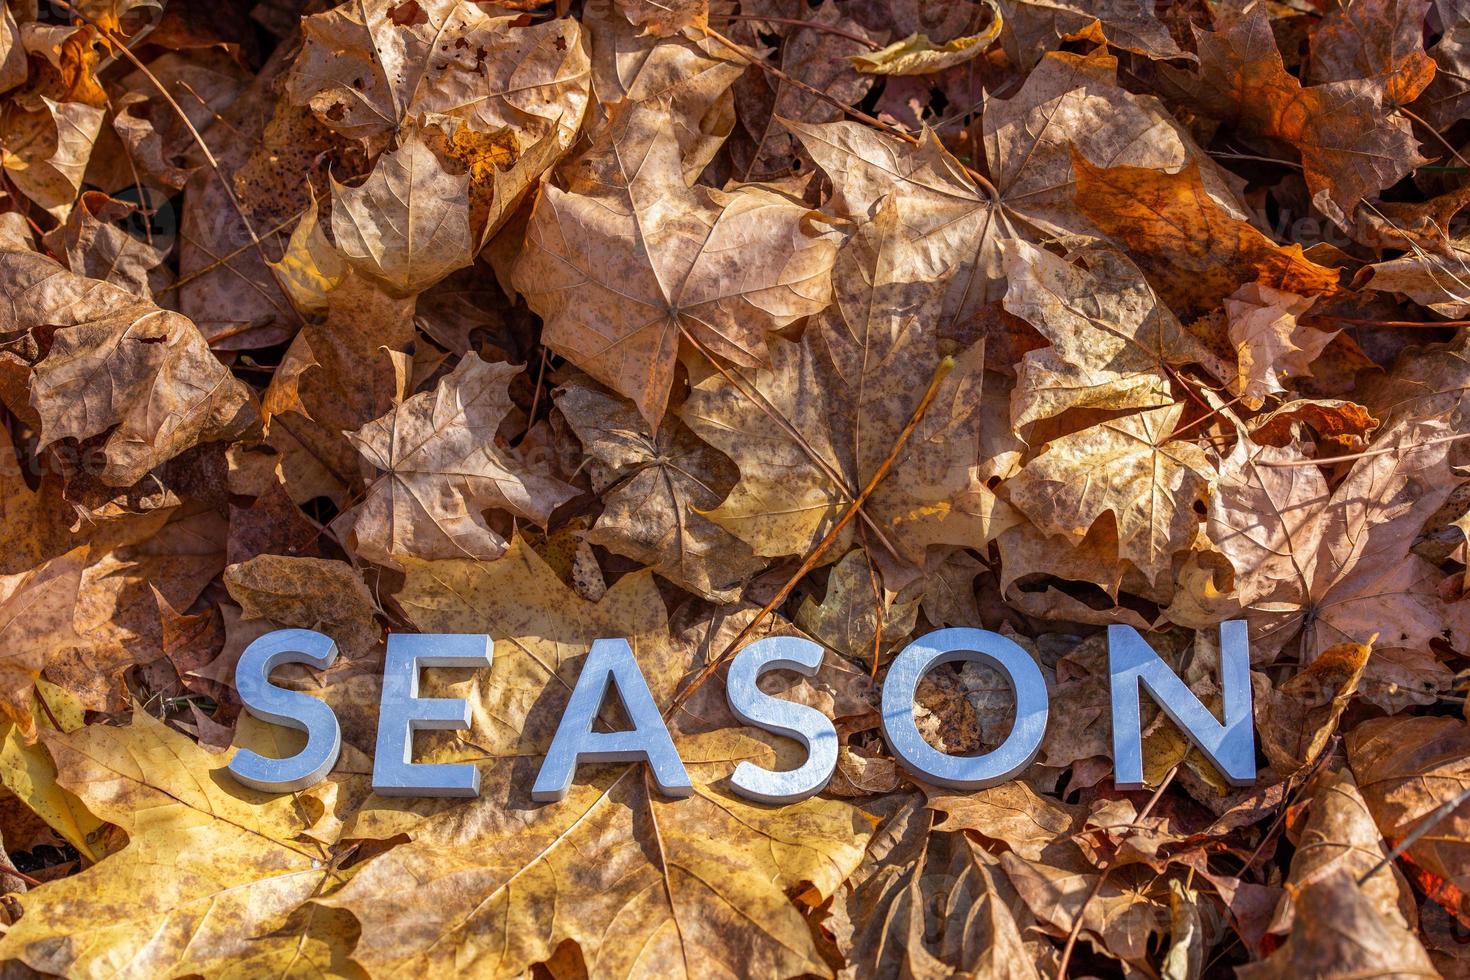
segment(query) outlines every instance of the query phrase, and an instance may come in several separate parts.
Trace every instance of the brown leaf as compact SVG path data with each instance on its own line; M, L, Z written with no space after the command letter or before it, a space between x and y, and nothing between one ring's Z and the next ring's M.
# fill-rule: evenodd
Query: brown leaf
M1366 975L1439 977L1419 940L1362 892L1348 872L1340 871L1305 888L1297 900L1296 922L1286 943L1263 962L1240 967L1238 976L1255 980L1285 979L1307 976L1344 979Z
M1427 717L1376 719L1361 724L1346 735L1348 759L1361 792L1387 844L1397 847L1432 811L1465 791L1470 775L1466 765L1470 755L1470 732L1462 718ZM1467 849L1470 845L1470 815L1463 806L1444 816L1405 852L1409 862L1432 877L1419 881L1439 903L1462 920L1470 913Z
M671 418L654 433L632 404L589 384L573 382L557 390L556 402L588 454L605 470L594 472L594 488L603 494L603 510L588 540L645 564L675 583L712 599L736 599L742 581L762 566L746 544L706 516L737 478L733 466L724 456L697 439L683 422Z
M378 279L401 294L419 293L455 269L472 261L467 192L469 177L450 175L416 134L407 134L397 149L380 157L368 179L359 187L345 187L332 182L332 230L337 247L346 259L363 274Z
M1235 568L1239 601L1253 623L1254 656L1262 663L1299 634L1303 661L1340 642L1360 643L1379 633L1379 648L1426 649L1436 638L1465 635L1469 611L1443 605L1437 593L1438 577L1430 564L1407 550L1427 518L1442 504L1457 482L1448 470L1447 445L1434 441L1446 430L1441 422L1401 423L1379 433L1368 456L1357 461L1332 493L1314 466L1294 465L1304 459L1298 450L1238 445L1222 467L1218 490L1210 504L1209 534Z
M883 463L942 363L936 318L937 291L911 261L913 243L903 229L896 203L892 201L842 249L834 273L835 302L803 335L799 345L773 338L768 345L770 364L736 384L733 375L715 373L696 385L679 415L697 434L732 458L741 471L741 482L710 516L767 557L806 553L818 542ZM974 545L994 534L1010 518L973 472L979 439L982 343L957 352L954 366L940 383L931 408L905 444L890 473L863 506L864 519L852 522L838 544L847 548L859 525L870 535L869 550L892 590L901 588L920 572L928 546Z
M1217 15L1215 32L1196 32L1202 82L1217 100L1216 109L1250 132L1285 141L1298 150L1313 205L1341 226L1348 226L1360 201L1395 183L1422 160L1406 122L1382 111L1371 83L1347 80L1304 88L1286 69L1272 34L1265 4L1256 4L1242 12L1223 9Z
M1171 308L1205 312L1216 308L1241 285L1253 282L1298 295L1314 297L1336 291L1338 272L1308 260L1299 245L1277 246L1246 221L1223 210L1210 198L1196 163L1188 162L1177 174L1131 166L1096 167L1079 153L1072 158L1077 175L1077 207L1107 234L1121 240Z
M676 140L652 113L628 113L629 124L611 129L609 143L582 160L598 179L585 178L584 190L568 193L549 185L538 201L529 226L527 246L516 265L512 281L546 323L543 340L599 380L633 400L651 427L659 425L672 383L681 334L685 332L720 357L748 367L764 361L763 334L823 308L830 297L830 269L836 247L830 235L814 227L814 214L797 200L763 187L747 186L728 192L684 185Z
M253 394L222 366L190 320L116 286L65 271L53 261L33 252L0 252L0 263L12 300L0 316L3 332L32 331L46 353L34 366L30 402L40 420L42 446L64 439L84 440L105 434L105 464L99 476L109 486L127 487L150 471L199 443L238 437L255 421Z
M304 45L288 79L287 93L298 104L308 104L321 120L347 137L360 138L392 133L409 120L428 114L460 120L483 133L509 132L510 154L530 145L556 127L574 133L587 103L588 63L577 21L564 19L521 27L513 17L496 17L478 5L457 0L414 0L411 7L385 0L351 3L303 19Z
M1377 867L1387 854L1379 832L1349 770L1326 772L1316 778L1306 824L1301 830L1291 864L1288 888L1273 924L1273 932L1287 932L1295 918L1295 895L1344 871L1356 881L1373 871L1359 886L1365 899L1388 921L1412 930L1417 923L1417 907L1407 882L1395 866Z
M1314 81L1328 82L1365 79L1373 83L1383 103L1392 106L1406 105L1414 101L1435 76L1436 64L1423 49L1424 20L1430 5L1429 0L1369 0L1369 2L1341 3L1333 7L1322 20L1312 39L1312 77Z
M1310 663L1279 686L1272 686L1263 674L1254 674L1256 725L1262 750L1276 770L1284 775L1292 774L1313 764L1336 731L1339 719L1357 689L1373 648L1371 642L1363 644L1343 643L1324 650Z
M1006 484L1011 502L1046 533L1066 535L1079 544L1096 521L1109 512L1118 527L1118 553L1155 581L1169 568L1174 555L1191 545L1199 520L1192 506L1207 499L1210 480L1208 459L1193 443L1170 439L1184 408L1177 403L1106 422L1054 440Z
M1032 324L1051 344L1023 354L1011 399L1011 424L1018 429L1074 409L1165 408L1173 403L1169 377L1170 369L1189 363L1217 363L1214 358L1157 298L1136 268L1116 251L1105 249L1081 250L1064 259L1017 239L1002 243L1008 282L1004 302L1006 310Z
M379 641L382 632L375 621L376 602L358 574L347 563L313 558L264 555L226 567L223 579L231 597L240 605L243 619L268 619L279 627L303 628L322 631L336 641L344 657L356 658Z
M430 392L422 392L348 436L355 448L382 474L372 482L362 501L343 518L356 553L369 560L394 566L402 555L427 560L467 557L489 560L505 552L506 540L486 523L480 512L491 507L545 525L553 509L576 491L497 445L496 430L512 407L508 391L510 379L522 369L507 363L488 363L471 353Z

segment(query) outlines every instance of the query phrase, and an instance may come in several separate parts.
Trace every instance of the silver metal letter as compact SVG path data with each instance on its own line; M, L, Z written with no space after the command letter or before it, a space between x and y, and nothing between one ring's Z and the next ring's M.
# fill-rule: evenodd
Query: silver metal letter
M545 802L560 800L567 795L578 763L647 761L656 785L665 796L688 796L694 790L628 642L623 639L601 639L594 641L530 794L533 800ZM611 684L617 692L633 729L616 732L592 732L592 726Z
M1144 785L1141 737L1140 686L1146 687L1155 701L1234 786L1253 785L1256 775L1249 653L1246 621L1221 622L1220 679L1225 719L1223 725L1132 627L1111 624L1108 631L1115 783L1120 788L1136 789Z
M387 796L475 797L479 790L479 772L471 764L416 764L412 762L413 732L421 730L452 730L470 727L470 709L467 701L455 698L418 698L421 669L427 667L485 668L491 664L492 644L489 637L482 634L391 634L388 639L383 679L372 786L376 793Z
M786 668L810 677L817 672L823 658L823 648L811 640L789 636L764 638L742 649L730 665L726 686L727 699L732 712L747 724L800 741L807 749L807 758L799 768L785 771L770 771L743 760L731 776L732 787L741 797L774 804L798 802L824 789L834 772L838 754L837 733L831 720L813 707L779 699L760 690L756 681L764 670Z
M983 788L1006 781L1028 766L1039 752L1047 724L1049 699L1042 673L1031 657L1016 643L992 631L969 628L951 628L934 631L911 642L892 663L884 683L881 700L882 724L890 749L911 772L922 780L953 788L970 790ZM933 667L959 660L972 660L988 664L1008 674L1016 699L1015 725L997 749L979 756L956 756L938 751L926 741L918 729L912 712L919 680Z
M319 632L305 629L280 629L257 638L244 650L236 666L235 681L240 700L248 711L259 719L303 731L308 735L305 747L293 757L278 759L265 757L247 748L239 749L227 768L243 784L269 793L303 790L319 782L334 766L341 749L340 726L333 711L325 702L304 693L271 685L269 675L275 667L288 663L304 663L326 669L339 653L333 639Z

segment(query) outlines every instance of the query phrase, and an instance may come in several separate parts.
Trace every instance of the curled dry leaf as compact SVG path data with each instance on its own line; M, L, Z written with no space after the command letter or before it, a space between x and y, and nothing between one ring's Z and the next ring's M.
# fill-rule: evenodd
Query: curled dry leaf
M932 74L958 65L983 54L1001 34L1003 19L1000 8L993 0L986 0L991 16L990 22L981 33L959 37L937 44L924 34L912 34L874 52L848 56L857 70L864 73L894 76Z
M254 398L248 387L230 374L215 357L191 320L120 288L67 271L37 252L0 252L0 264L11 300L0 314L0 330L10 335L29 330L38 346L28 407L11 409L39 419L42 446L64 439L84 440L105 435L106 464L98 475L109 486L126 487L193 445L242 436L255 418Z

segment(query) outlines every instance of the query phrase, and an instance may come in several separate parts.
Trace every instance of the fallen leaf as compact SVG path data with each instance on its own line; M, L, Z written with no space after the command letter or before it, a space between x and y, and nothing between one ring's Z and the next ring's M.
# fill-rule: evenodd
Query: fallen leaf
M1045 452L1028 463L1007 484L1010 502L1047 533L1065 535L1080 543L1093 523L1109 512L1118 527L1118 553L1154 581L1169 569L1173 556L1191 543L1199 520L1192 505L1208 500L1211 481L1208 460L1195 445L1171 439L1184 407L1178 404L1152 409L1093 426L1049 442Z
M588 540L647 565L671 581L709 598L728 600L738 596L741 581L761 567L746 544L706 516L738 478L733 466L723 455L697 439L679 419L668 420L654 433L631 403L586 383L572 383L559 389L555 400L588 454L607 470L593 478L604 498L604 506Z
M656 427L666 405L682 334L687 334L718 356L742 366L762 363L764 333L822 309L829 301L831 265L836 247L830 235L814 227L815 214L800 202L774 190L749 185L729 192L683 184L676 141L655 115L643 113L628 116L633 125L615 128L587 165L596 168L598 183L582 192L565 192L548 185L538 202L529 225L527 245L512 274L517 288L546 323L545 342L614 390L632 399L651 427ZM623 251L623 242L641 242L636 252Z
M992 2L987 4L991 13L991 21L981 33L955 38L936 45L926 34L913 34L869 54L850 55L849 59L861 73L893 76L929 74L950 68L981 55L1001 34L1003 19L999 6Z
M353 445L382 475L372 481L363 499L344 521L358 554L369 560L396 565L398 557L410 555L423 559L462 557L493 559L504 553L506 541L486 523L480 512L492 507L544 525L554 507L573 496L574 490L496 445L496 430L511 408L507 384L522 369L507 363L490 363L470 354L434 390L410 397L393 411L348 435Z

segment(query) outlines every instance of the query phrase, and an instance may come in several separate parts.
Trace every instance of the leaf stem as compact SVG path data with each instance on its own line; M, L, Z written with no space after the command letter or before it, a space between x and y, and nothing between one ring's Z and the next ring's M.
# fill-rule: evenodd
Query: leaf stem
M1424 442L1405 447L1395 445L1372 449L1357 453L1325 458L1284 461L1255 461L1253 465L1277 468L1285 468L1331 464L1384 455L1400 450L1407 452L1436 445L1470 438L1470 433L1459 433L1431 439Z
M866 46L871 51L879 51L882 47L870 39L834 26L821 23L791 18L743 14L729 14L728 19L735 21L758 22L770 23L810 29L844 38Z

